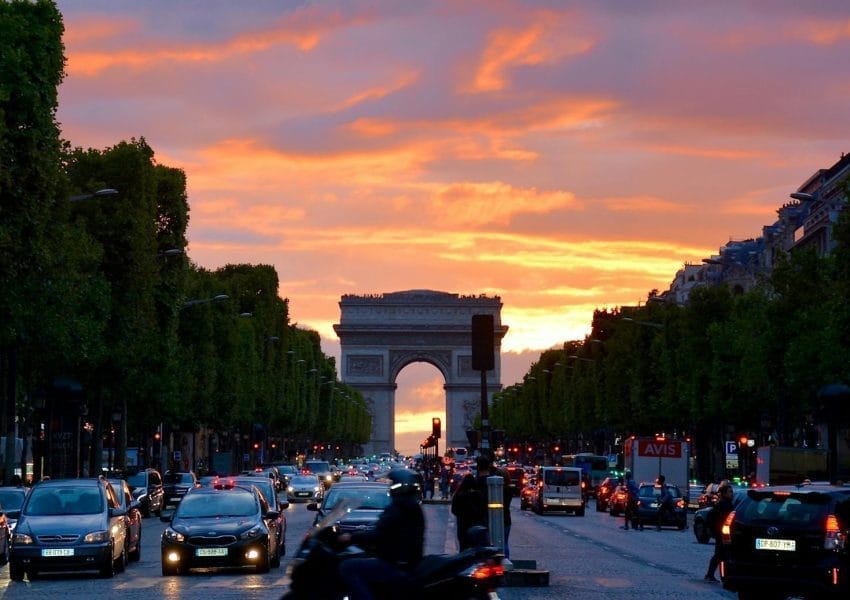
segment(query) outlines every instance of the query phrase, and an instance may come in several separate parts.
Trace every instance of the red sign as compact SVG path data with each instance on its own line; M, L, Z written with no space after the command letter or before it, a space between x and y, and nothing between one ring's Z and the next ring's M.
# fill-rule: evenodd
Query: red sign
M637 440L638 444L638 455L646 457L677 458L682 456L682 441L663 440L659 441L655 440Z

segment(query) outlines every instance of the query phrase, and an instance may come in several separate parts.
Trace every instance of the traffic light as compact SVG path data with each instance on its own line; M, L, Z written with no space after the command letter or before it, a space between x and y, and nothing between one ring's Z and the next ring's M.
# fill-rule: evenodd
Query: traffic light
M434 417L432 420L432 437L437 439L441 438L441 419L438 417Z

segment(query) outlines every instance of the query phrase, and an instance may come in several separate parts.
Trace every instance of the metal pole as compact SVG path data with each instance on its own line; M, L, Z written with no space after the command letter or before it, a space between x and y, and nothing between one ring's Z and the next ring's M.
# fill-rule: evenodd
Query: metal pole
M482 455L492 458L490 446L490 434L489 411L487 392L487 387L486 370L480 370L481 416L481 435L480 450Z

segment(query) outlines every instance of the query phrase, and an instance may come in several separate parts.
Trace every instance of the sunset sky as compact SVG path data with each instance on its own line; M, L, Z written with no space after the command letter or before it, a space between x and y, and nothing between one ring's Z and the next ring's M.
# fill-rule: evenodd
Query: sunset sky
M62 0L67 66L58 115L64 138L76 146L100 148L144 136L161 164L186 170L190 204L189 257L207 269L241 262L274 264L294 322L320 331L326 353L338 356L339 345L331 326L339 320L339 296L423 289L502 297L502 321L511 328L503 343L503 385L517 381L542 350L586 335L594 309L637 304L653 289L665 290L683 262L698 263L732 239L754 238L809 175L836 162L850 147L850 5L844 0L802 2L779 0L728 1L340 0L292 1L172 0ZM412 453L430 430L430 417L444 414L443 379L433 367L416 364L402 371L397 398L397 448Z

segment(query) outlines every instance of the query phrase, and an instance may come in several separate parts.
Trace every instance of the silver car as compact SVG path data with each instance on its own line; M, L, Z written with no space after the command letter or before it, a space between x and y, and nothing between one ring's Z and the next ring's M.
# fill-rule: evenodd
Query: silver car
M292 502L313 502L320 501L323 497L324 487L322 483L316 475L296 475L291 478L287 487L287 498Z

